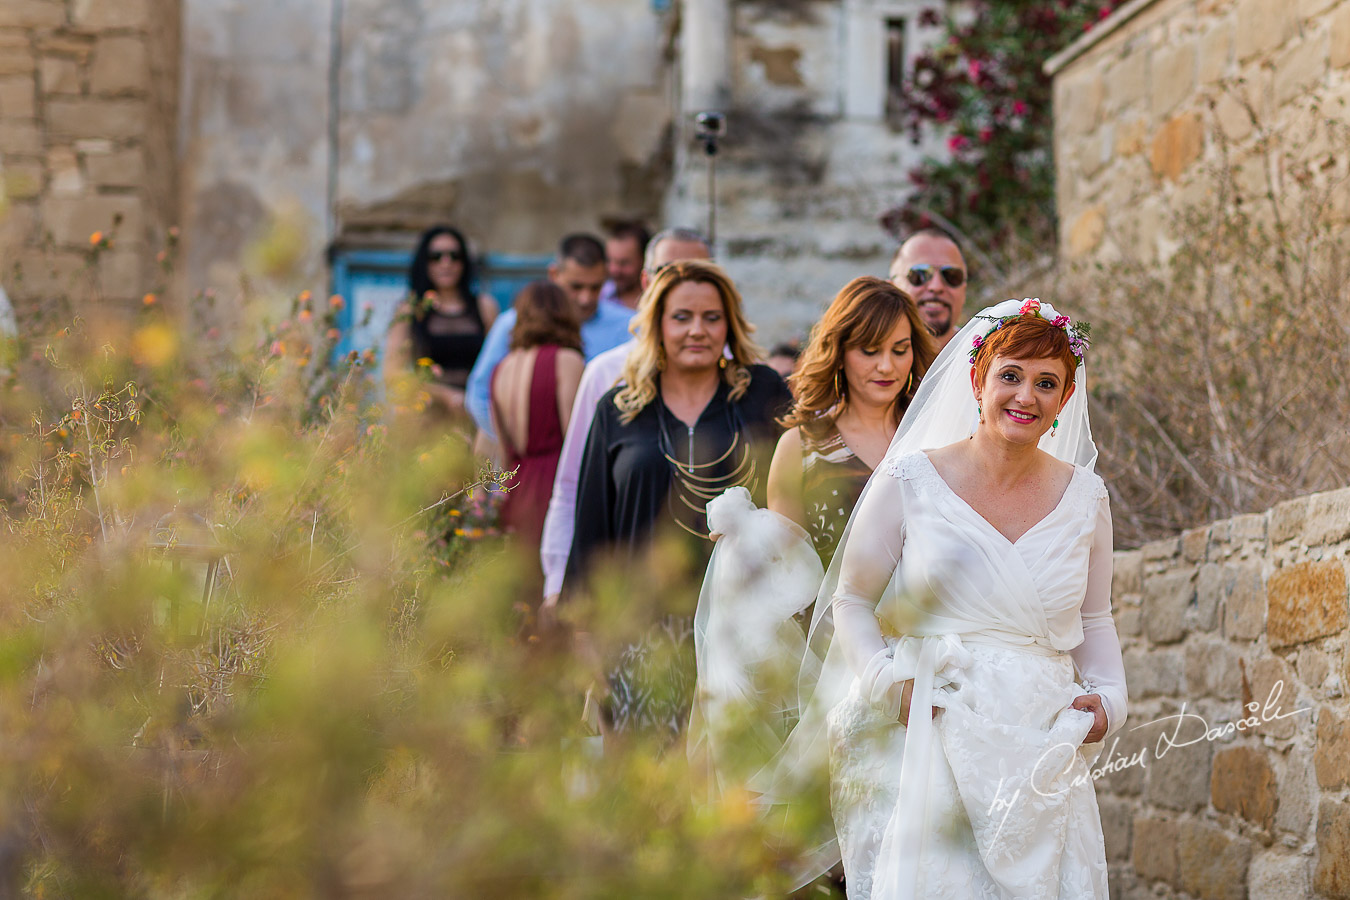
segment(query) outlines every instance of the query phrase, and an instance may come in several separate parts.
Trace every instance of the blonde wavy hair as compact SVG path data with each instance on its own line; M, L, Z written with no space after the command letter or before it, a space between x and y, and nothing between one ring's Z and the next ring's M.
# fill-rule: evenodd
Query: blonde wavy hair
M802 355L796 371L788 380L795 399L792 409L779 422L786 428L801 426L810 431L832 422L848 403L847 383L843 376L844 352L852 347L879 348L902 319L908 319L911 327L913 360L911 367L912 378L896 398L891 412L896 422L901 418L922 378L937 355L937 347L921 318L914 301L905 291L888 281L872 277L860 277L851 281L840 290L817 325L812 330L809 343Z
M750 338L755 328L744 315L742 298L728 275L716 264L703 260L683 260L670 263L657 270L639 302L638 309L630 324L630 330L636 337L636 346L628 355L622 375L625 385L613 398L622 422L628 424L659 395L658 379L665 359L661 325L669 295L679 285L688 282L712 285L719 293L728 327L727 344L731 357L718 372L730 387L730 399L736 400L743 396L751 381L749 366L764 359L764 351Z

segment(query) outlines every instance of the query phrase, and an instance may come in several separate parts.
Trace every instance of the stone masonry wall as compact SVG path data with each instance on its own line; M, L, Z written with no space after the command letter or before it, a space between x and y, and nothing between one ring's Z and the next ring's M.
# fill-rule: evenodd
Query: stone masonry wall
M0 283L21 308L67 296L74 307L87 311L93 297L107 306L140 302L143 294L159 285L155 257L177 219L175 138L180 47L179 0L5 0L0 5ZM112 242L99 252L96 267L89 236L99 231Z
M1350 201L1345 155L1328 142L1325 118L1347 119L1350 90L1350 3L1345 0L1134 0L1046 64L1054 77L1055 139L1061 259L1098 261L1126 257L1144 261L1169 255L1171 214L1200 201L1214 182L1207 169L1227 158L1243 194L1258 199L1265 196L1271 171L1278 180L1281 166L1269 166L1258 142L1260 134L1246 108L1250 106L1261 126L1283 140L1274 149L1296 152L1316 161L1317 177L1337 186L1333 214L1345 218Z
M1112 600L1124 650L1131 705L1126 729L1098 764L1105 770L1097 782L1114 898L1189 897L1216 899L1350 898L1350 703L1350 615L1347 610L1347 566L1350 562L1350 488L1288 501L1263 514L1245 515L1117 554Z

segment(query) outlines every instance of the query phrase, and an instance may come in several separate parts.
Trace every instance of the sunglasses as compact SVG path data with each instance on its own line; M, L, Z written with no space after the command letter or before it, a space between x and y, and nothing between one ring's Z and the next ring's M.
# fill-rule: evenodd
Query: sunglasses
M910 284L915 287L921 287L929 282L935 271L939 274L946 285L952 288L958 288L965 282L966 274L964 270L955 266L944 266L938 267L928 264L922 264L911 267L905 276Z
M461 262L465 259L463 252L459 250L447 250L443 251L432 251L428 253L428 262L439 262L443 260L448 260L452 262Z

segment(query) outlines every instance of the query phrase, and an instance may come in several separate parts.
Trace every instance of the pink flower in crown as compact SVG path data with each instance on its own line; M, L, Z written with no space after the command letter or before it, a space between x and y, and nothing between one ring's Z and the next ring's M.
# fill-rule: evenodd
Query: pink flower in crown
M982 346L985 341L984 336L978 334L974 336L972 344L973 348L977 350Z
M1070 324L1070 318L1066 315L1061 315L1052 320L1052 326L1063 328Z
M1025 315L1039 314L1041 306L1040 302L1038 298L1028 298L1021 307L1020 314Z

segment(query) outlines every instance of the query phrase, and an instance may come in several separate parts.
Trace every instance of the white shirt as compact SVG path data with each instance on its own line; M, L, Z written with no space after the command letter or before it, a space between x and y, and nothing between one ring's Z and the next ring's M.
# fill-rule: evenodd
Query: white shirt
M600 400L619 380L629 352L637 345L634 339L597 355L587 363L575 397L570 419L558 462L552 494L544 524L540 551L541 563L545 578L544 595L549 596L561 590L574 532L574 520L580 467L590 429Z

